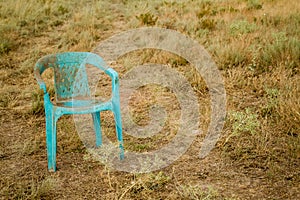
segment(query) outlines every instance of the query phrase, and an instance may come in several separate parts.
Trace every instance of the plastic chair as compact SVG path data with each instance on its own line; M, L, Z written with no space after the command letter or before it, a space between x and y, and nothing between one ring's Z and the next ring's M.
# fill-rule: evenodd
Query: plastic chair
M47 147L48 169L50 171L56 171L56 148L57 144L56 137L56 122L62 115L75 114L86 114L91 113L92 115L96 137L96 146L100 146L102 143L100 112L106 110L111 110L114 115L117 139L119 143L120 153L120 159L124 159L124 153L122 133L122 126L120 109L119 88L119 81L117 72L107 66L101 57L95 54L86 52L70 52L66 53L62 53L45 56L38 60L35 66L34 73L40 87L44 93L44 104L46 119L46 139ZM103 102L91 98L86 69L86 65L92 65L102 70L112 78L112 94L110 100ZM54 83L56 100L55 103L51 102L45 83L42 79L41 74L48 68L53 68L54 72Z

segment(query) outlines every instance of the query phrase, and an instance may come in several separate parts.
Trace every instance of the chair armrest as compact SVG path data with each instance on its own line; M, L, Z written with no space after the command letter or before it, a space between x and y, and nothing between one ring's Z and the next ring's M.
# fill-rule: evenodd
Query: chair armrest
M109 68L105 70L105 73L111 77L112 81L112 96L116 96L115 95L119 96L119 80L118 73L114 70L111 68Z
M45 95L47 93L46 86L46 85L41 76L38 69L35 69L34 71L34 75L39 85L40 89L42 89Z
M109 68L105 70L105 73L111 77L112 79L113 80L117 80L118 78L118 73L114 70L115 69Z

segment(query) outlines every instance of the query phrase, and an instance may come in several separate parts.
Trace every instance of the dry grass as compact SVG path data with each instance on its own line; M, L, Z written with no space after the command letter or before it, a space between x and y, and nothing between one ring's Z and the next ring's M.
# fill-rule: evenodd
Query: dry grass
M0 199L212 199L300 199L300 161L300 67L300 6L297 0L286 1L282 0L203 0L173 1L169 0L139 1L127 0L99 1L18 0L14 1L0 1L0 162ZM215 149L204 159L200 160L197 155L203 138L199 136L187 152L173 164L159 171L145 174L133 174L115 171L92 159L77 135L72 118L64 117L58 121L58 173L47 173L45 128L42 97L32 73L34 64L41 56L51 53L69 51L92 51L98 42L116 33L133 28L153 25L177 30L196 40L208 50L216 62L224 78L227 95L227 108L228 114L222 136ZM162 132L152 138L138 139L125 135L125 148L132 151L143 152L159 148L168 142L176 133L178 110L175 94L165 88L151 85L137 91L131 99L132 111L135 121L142 125L148 122L148 110L152 103L158 103L166 108L169 117ZM120 60L115 68L121 76L134 65L150 62L168 64L187 78L197 95L200 108L202 130L206 133L210 115L209 96L204 82L186 61L166 52L150 50L131 53ZM103 113L103 129L108 136L114 138L114 124L110 113ZM50 82L51 72L44 77ZM100 94L105 94L111 89L107 88ZM53 88L49 88L51 94L54 94Z

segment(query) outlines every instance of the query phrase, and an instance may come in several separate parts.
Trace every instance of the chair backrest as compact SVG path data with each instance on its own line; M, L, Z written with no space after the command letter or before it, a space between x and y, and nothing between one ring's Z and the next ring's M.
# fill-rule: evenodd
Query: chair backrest
M103 62L103 60L98 56L94 54L86 52L69 52L67 53L61 53L49 55L42 58L37 62L36 66L38 73L42 74L44 70L50 67L54 69L54 82L56 97L56 101L59 102L78 97L86 97L90 96L90 92L86 70L86 64L91 64L95 65L99 61ZM96 66L99 68L104 68L107 66Z
M85 65L86 63L84 61L87 56L87 53L76 53L71 53L56 54L56 64L54 70L54 79L56 94L56 99L59 103L59 101L63 101L67 99L78 97L86 97L90 95L90 92L88 82L88 78L86 72Z

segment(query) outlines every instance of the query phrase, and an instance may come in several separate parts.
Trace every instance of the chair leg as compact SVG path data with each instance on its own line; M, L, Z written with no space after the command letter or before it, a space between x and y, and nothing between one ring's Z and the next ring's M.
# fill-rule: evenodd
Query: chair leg
M120 107L116 106L115 107L113 110L115 122L116 132L117 138L119 143L120 153L120 158L121 160L124 159L124 149L123 144L122 127L122 123L121 116Z
M56 139L56 120L55 120L53 111L52 110L47 113L46 114L46 138L47 150L48 166L48 170L51 171L56 171L56 150L57 146Z
M94 112L96 113L92 113L93 120L95 133L96 135L96 145L97 147L102 145L102 136L101 125L101 121L100 112Z

